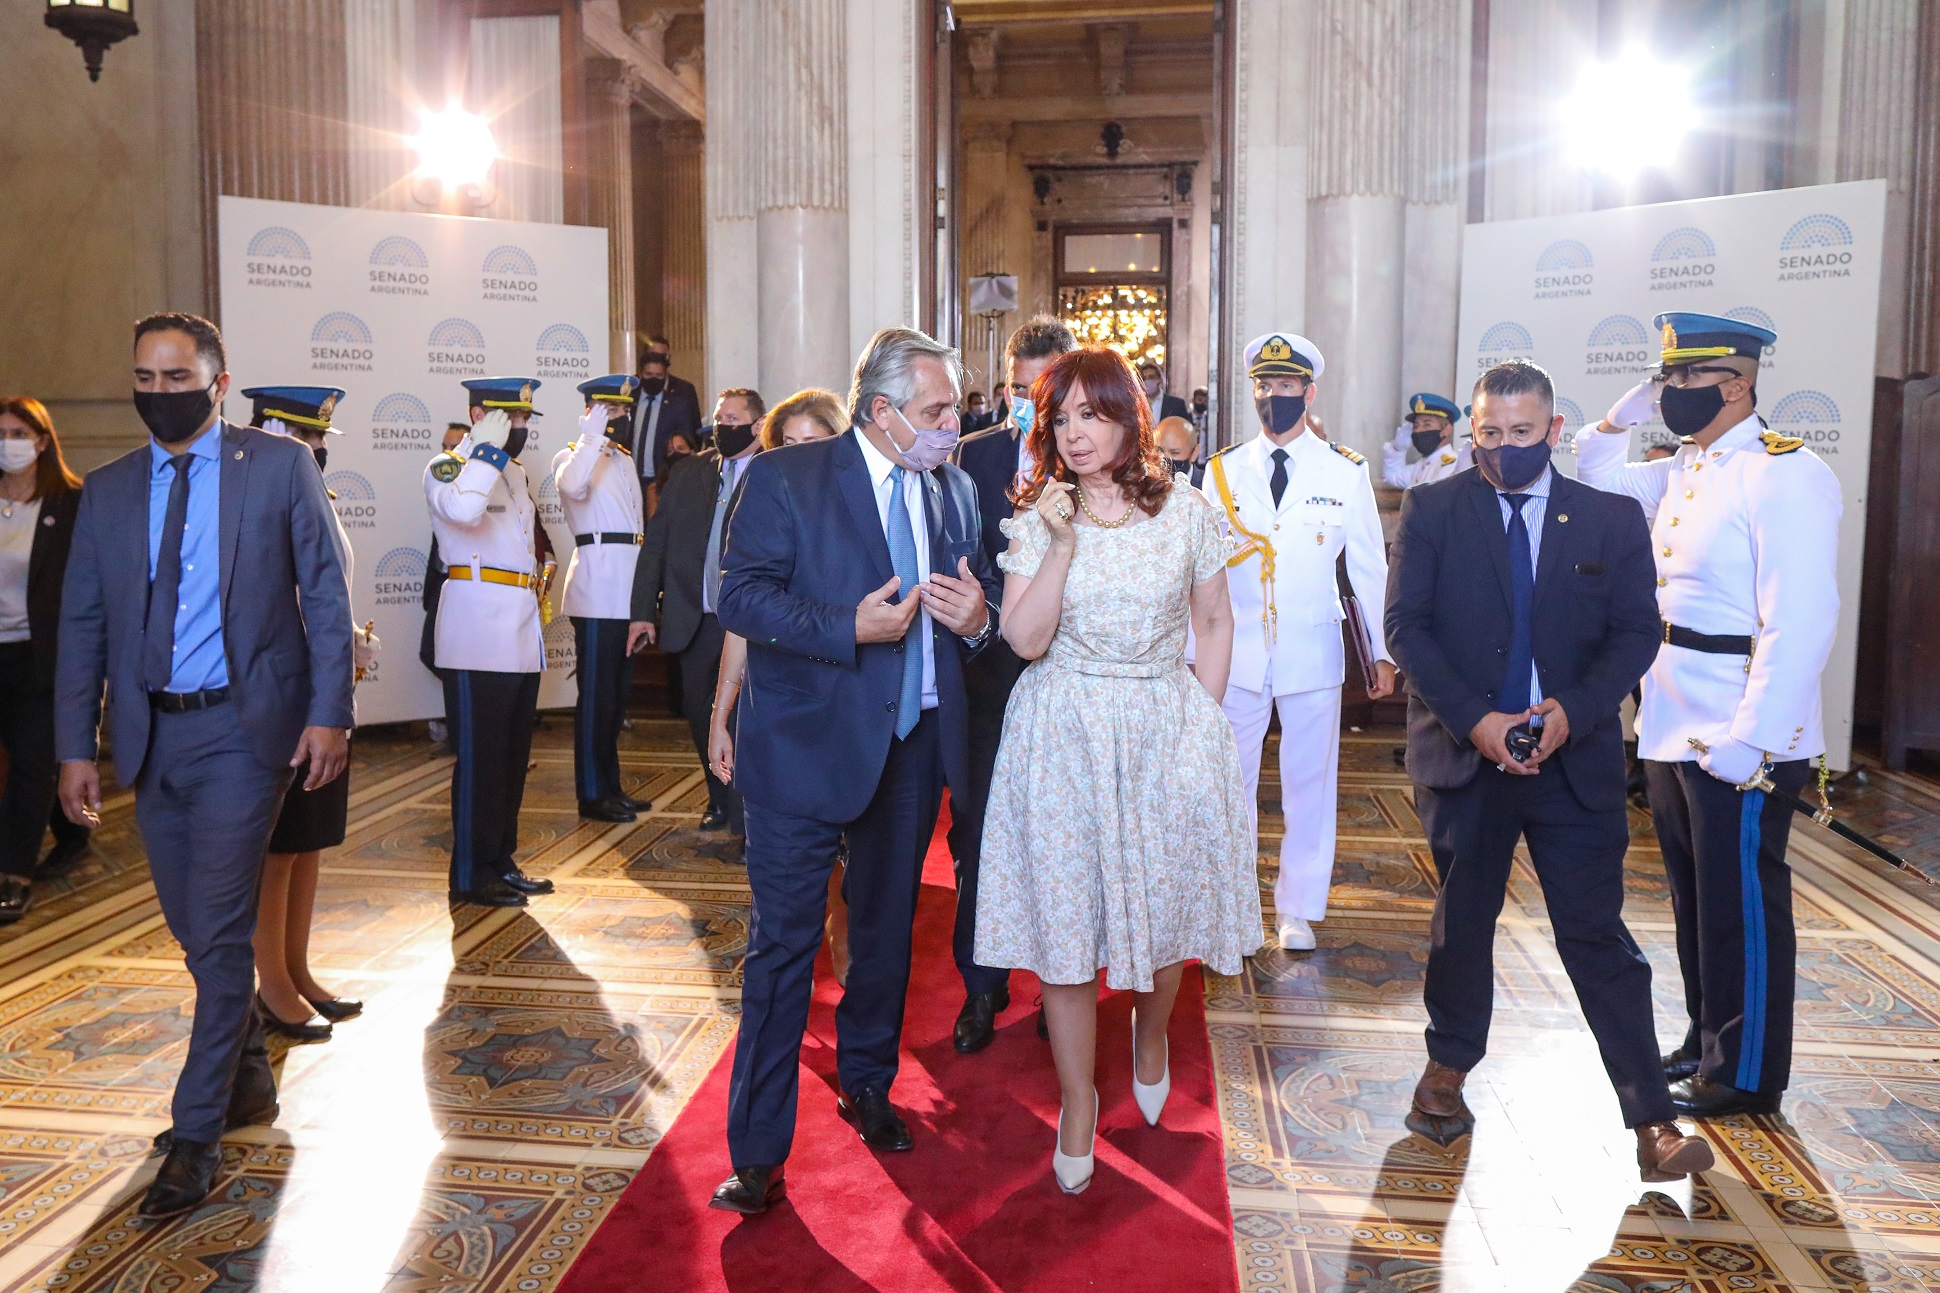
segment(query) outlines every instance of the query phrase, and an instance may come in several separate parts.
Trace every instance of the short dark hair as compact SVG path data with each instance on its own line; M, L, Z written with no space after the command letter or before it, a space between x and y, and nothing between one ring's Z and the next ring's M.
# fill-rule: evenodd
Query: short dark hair
M1472 399L1485 393L1497 397L1536 393L1553 409L1555 399L1553 382L1547 371L1538 365L1524 360L1508 360L1494 365L1480 374L1472 389Z
M983 391L973 389L964 393L964 400L966 404L971 401L985 401L986 397Z
M1033 317L1014 331L1006 342L1005 357L1007 362L1054 357L1078 350L1078 341L1068 326L1053 316L1041 314Z
M205 318L184 312L160 312L145 317L135 322L133 342L136 346L144 335L162 331L178 331L192 337L199 358L214 364L217 376L227 371L226 347L218 327Z
M650 362L658 364L664 367L670 367L669 357L666 353L647 347L642 347L636 368L643 367Z
M470 428L468 423L456 421L452 421L447 423L445 430L448 431L456 430L462 432L469 432Z
M764 417L767 411L765 403L757 391L751 388L732 387L723 389L716 399L740 398L747 404L752 415L757 421Z

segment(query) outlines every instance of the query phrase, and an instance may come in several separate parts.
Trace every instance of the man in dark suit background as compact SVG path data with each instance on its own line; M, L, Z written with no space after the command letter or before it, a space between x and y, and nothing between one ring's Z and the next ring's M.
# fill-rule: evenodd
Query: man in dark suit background
M1138 369L1141 385L1150 407L1154 424L1173 417L1189 420L1190 410L1185 401L1175 395L1168 393L1162 370L1156 362L1148 359L1138 364Z
M794 1134L800 1045L810 1005L813 961L822 939L826 889L839 841L849 845L843 888L849 915L851 962L837 1020L838 1109L873 1150L908 1150L912 1135L887 1098L897 1070L916 898L943 788L967 785L968 739L962 663L994 637L999 584L980 537L975 488L946 458L955 441L961 367L956 352L913 330L893 327L876 334L856 367L848 434L777 450L751 462L729 529L721 597L721 623L748 640L748 660L738 719L735 774L746 800L748 872L753 901L727 1126L733 1173L715 1192L712 1207L758 1213L782 1194L781 1170Z
M728 830L739 837L744 832L739 792L716 777L708 755L709 726L725 633L717 614L724 524L729 502L750 459L759 451L758 426L767 409L759 393L747 388L731 388L721 393L714 410L717 446L675 460L665 475L658 507L649 522L634 575L629 636L629 654L645 639L676 658L681 680L681 704L709 789L709 805L700 822L702 830Z
M257 891L263 855L294 768L306 768L305 787L320 787L344 772L352 710L352 620L329 501L313 454L299 441L225 423L218 412L229 383L222 340L214 325L194 316L163 313L135 325L135 402L152 442L89 474L76 521L63 598L56 686L56 738L62 807L75 822L97 822L102 790L95 760L105 681L119 782L134 786L137 822L168 928L183 948L197 995L188 1052L174 1093L169 1153L139 1208L147 1216L169 1216L195 1207L213 1185L224 1128L274 1118L276 1091L252 1005Z
M965 985L966 999L954 1028L953 1045L960 1054L979 1051L993 1040L995 1019L1009 1004L1008 970L978 966L974 960L975 918L984 816L1008 698L1025 665L1000 637L964 665L964 679L969 708L969 784L962 793L952 792L949 840L957 877L957 908L953 939L953 956ZM975 484L984 551L993 565L1009 543L999 524L1015 512L1009 490L1025 469L1029 453L1027 435L1035 411L1029 394L1034 381L1061 355L1077 349L1077 341L1067 326L1050 316L1037 316L1015 330L1004 347L1009 415L1003 423L961 440L954 459Z
M676 436L683 436L696 446L705 444L698 393L691 383L671 373L671 350L665 338L651 336L642 350L637 372L642 384L634 411L633 433L628 442L644 491L667 478L669 447ZM650 495L642 497L650 513L653 501Z
M1649 966L1622 921L1622 862L1628 842L1620 702L1650 665L1658 647L1655 572L1642 512L1633 500L1586 487L1551 470L1549 457L1562 427L1549 377L1540 367L1514 360L1484 372L1474 391L1474 469L1406 492L1391 567L1386 616L1387 639L1410 686L1407 764L1425 834L1449 864L1437 902L1424 985L1429 1063L1415 1093L1409 1128L1447 1144L1474 1124L1461 1092L1464 1077L1484 1057L1492 1006L1492 942L1517 839L1526 839L1564 962L1615 1089L1625 1123L1637 1133L1639 1166L1646 1181L1672 1180L1713 1165L1708 1144L1678 1131L1654 1035Z

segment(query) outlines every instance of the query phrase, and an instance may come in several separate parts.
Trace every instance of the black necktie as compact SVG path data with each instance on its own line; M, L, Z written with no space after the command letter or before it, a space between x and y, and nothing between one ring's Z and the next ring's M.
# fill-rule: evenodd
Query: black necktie
M1511 595L1511 634L1503 680L1497 698L1497 712L1518 713L1529 707L1533 648L1532 631L1534 578L1529 546L1529 533L1522 509L1530 496L1520 493L1501 493L1500 497L1512 507L1507 532Z
M1284 448L1275 448L1271 455L1275 465L1270 480L1272 498L1276 509L1278 508L1288 482L1288 476L1286 466L1288 454Z
M160 549L150 590L144 644L143 681L147 691L166 691L172 678L176 613L179 602L182 548L189 491L191 454L173 454L169 463L176 473L170 488L163 524Z

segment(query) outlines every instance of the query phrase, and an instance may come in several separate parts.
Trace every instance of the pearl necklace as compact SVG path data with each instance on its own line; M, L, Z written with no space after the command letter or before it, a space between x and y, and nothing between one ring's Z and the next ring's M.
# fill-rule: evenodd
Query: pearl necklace
M1126 512L1115 520L1107 521L1098 516L1089 506L1082 485L1074 490L1085 513L1095 526L1106 529L1116 529L1126 524L1135 509L1128 504Z

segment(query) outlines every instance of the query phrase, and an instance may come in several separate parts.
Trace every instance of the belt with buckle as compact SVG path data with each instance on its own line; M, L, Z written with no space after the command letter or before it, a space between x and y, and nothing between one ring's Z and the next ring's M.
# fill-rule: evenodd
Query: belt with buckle
M152 707L162 712L174 714L207 709L229 701L231 687L226 686L185 693L177 693L164 691L150 692L149 696Z
M528 573L510 571L491 567L477 567L474 575L474 567L467 565L452 565L448 571L449 578L456 580L476 579L482 582L500 584L524 588L534 587L535 577Z
M1754 647L1754 637L1747 635L1715 635L1701 633L1664 621L1662 643L1710 654L1752 656Z
M573 535L576 546L591 546L603 544L611 545L615 544L639 546L644 542L644 534L632 532L600 532L594 533L577 534Z

